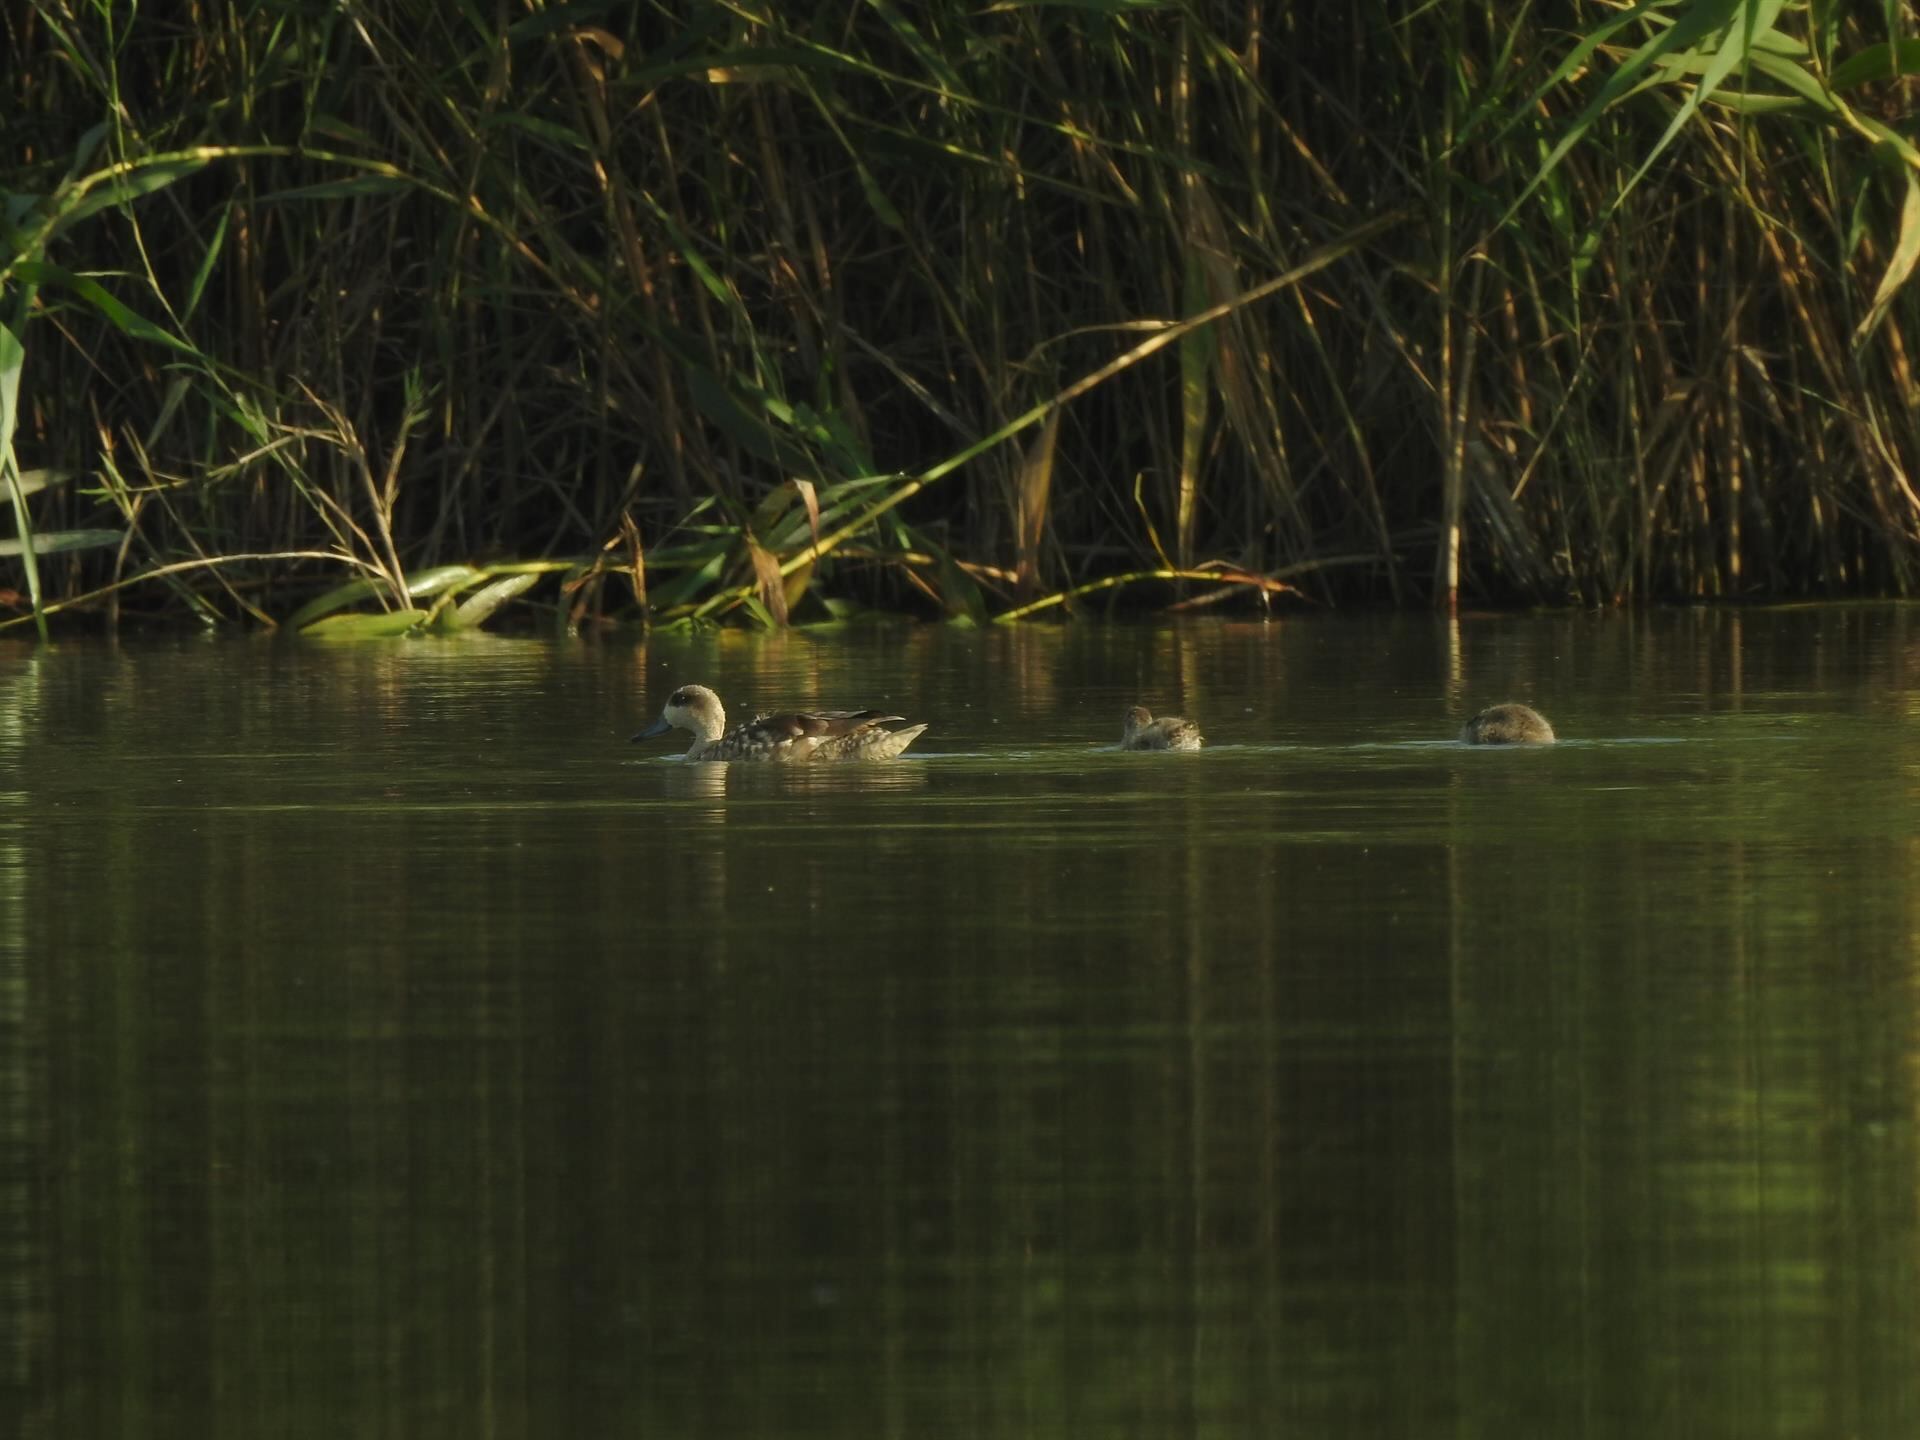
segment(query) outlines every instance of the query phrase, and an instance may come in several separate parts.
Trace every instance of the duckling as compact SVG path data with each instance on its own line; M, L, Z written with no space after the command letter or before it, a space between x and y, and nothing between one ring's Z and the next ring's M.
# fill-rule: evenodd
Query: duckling
M1484 710L1472 717L1462 728L1459 738L1464 743L1472 745L1533 745L1554 743L1556 737L1548 721L1536 711L1524 704L1502 703Z
M1123 718L1123 732L1120 749L1132 751L1165 750L1197 750L1203 746L1203 737L1196 724L1178 717L1165 717L1155 720L1146 707L1136 705L1127 710Z
M675 726L693 733L694 739L685 756L690 761L737 761L877 760L897 758L927 727L925 723L890 732L882 725L904 718L872 710L781 713L757 716L728 730L722 702L712 689L695 684L681 686L669 697L658 720L632 737L633 742L662 735Z

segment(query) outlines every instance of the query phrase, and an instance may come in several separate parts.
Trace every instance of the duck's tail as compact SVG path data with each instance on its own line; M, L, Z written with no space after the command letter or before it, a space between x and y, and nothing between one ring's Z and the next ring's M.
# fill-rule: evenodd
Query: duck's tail
M893 759L903 754L913 741L929 727L925 722L895 731L875 731L878 737L872 745L864 750L864 758Z

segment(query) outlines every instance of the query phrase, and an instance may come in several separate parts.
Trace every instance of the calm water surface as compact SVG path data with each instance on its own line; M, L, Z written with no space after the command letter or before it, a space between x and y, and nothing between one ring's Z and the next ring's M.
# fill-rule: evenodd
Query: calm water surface
M933 627L571 643L500 639L326 647L235 641L0 649L0 1433L24 1436L1278 1436L1903 1437L1920 1434L1920 1146L1916 1146L1920 610L1876 607L1602 618L1311 620L969 632ZM690 765L625 740L685 680L711 683L733 706L881 706L933 724L906 762L830 769ZM1537 703L1566 741L1533 753L1468 750L1447 740L1471 710L1501 698ZM1190 757L1116 754L1120 711L1135 700L1201 720L1214 748Z

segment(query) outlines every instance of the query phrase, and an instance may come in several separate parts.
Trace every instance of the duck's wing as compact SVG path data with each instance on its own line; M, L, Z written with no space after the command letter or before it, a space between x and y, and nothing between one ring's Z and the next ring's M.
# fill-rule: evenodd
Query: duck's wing
M928 726L923 723L896 730L887 730L874 725L863 726L849 733L813 741L810 758L817 763L826 760L890 760L898 757Z
M854 711L831 711L799 712L790 716L780 717L803 727L802 734L821 738L849 734L873 725L890 722L901 721L904 717L870 709Z
M1202 748L1204 741L1199 727L1193 722L1177 718L1167 722L1166 742L1169 749L1195 749Z
M871 726L904 718L875 710L799 712L759 715L747 723L749 727L778 741L791 742L822 739L851 734Z

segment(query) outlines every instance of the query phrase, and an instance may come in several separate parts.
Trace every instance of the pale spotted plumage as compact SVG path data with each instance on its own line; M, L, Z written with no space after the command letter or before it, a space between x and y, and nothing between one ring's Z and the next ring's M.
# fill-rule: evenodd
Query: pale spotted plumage
M880 760L897 758L928 726L922 724L890 731L884 725L904 718L871 710L811 712L759 715L728 730L721 699L708 687L686 684L671 694L658 720L631 738L636 741L661 735L676 727L690 732L695 738L685 757L696 761L761 761Z
M1156 720L1145 707L1136 705L1127 710L1123 718L1123 732L1120 749L1132 751L1168 750L1197 750L1204 744L1198 725L1178 717L1163 717Z
M1463 726L1459 738L1464 743L1472 745L1536 745L1553 743L1556 737L1550 725L1542 715L1525 705L1514 703L1503 703L1488 708L1475 715Z

